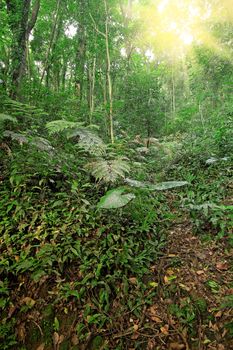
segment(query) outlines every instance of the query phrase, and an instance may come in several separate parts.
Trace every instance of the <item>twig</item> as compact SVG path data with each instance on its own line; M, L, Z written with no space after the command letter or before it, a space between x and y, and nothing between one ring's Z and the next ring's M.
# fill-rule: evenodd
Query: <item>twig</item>
M98 33L104 37L105 38L106 38L106 34L105 33L100 31L97 26L95 21L91 13L89 13L89 15L93 23L94 27L94 28L96 31Z

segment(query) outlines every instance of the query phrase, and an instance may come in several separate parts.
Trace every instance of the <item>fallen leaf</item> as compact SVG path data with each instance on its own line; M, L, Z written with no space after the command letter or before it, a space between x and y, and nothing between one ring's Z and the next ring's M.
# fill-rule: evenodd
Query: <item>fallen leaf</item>
M58 333L56 332L54 332L53 337L53 343L55 347L59 344L59 341L60 337Z
M132 340L137 340L139 337L139 333L134 333L131 337Z
M196 271L197 276L198 275L201 275L205 273L203 270L200 270Z
M78 337L76 334L73 334L71 340L72 345L78 345L79 342Z
M23 298L20 302L21 306L23 304L25 304L29 307L33 307L35 304L37 302L30 297L27 297Z
M45 348L45 343L43 343L39 345L36 350L44 350Z
M218 344L218 348L216 349L221 350L225 350L225 346L222 344Z
M174 275L174 270L173 270L169 268L169 269L166 270L166 274L169 276Z
M154 350L156 345L156 344L154 340L149 340L147 346L147 350Z
M64 335L60 335L59 338L58 344L61 344L64 340L65 339Z
M218 311L214 316L216 317L214 318L218 318L222 317L222 311Z
M137 283L137 278L136 277L133 277L129 278L130 283L134 285L138 284Z
M173 342L175 343L170 343L170 350L181 350L185 348L185 346L186 345L177 343Z
M160 328L161 333L163 333L165 335L169 335L168 329L169 331L169 325L166 325Z
M17 329L17 333L19 341L23 342L23 343L25 342L26 334L25 324L23 323L19 325Z
M150 316L150 319L155 322L158 323L162 323L163 322L159 317L155 316Z
M133 327L135 332L136 331L139 329L139 326L136 324L135 323Z
M216 264L216 268L221 271L225 271L229 269L229 266L227 262L226 261L224 262L219 262Z
M156 316L157 314L157 306L156 305L152 305L148 310L148 311L151 317L152 316Z
M184 290L189 292L191 289L191 288L181 283L179 283L179 286Z

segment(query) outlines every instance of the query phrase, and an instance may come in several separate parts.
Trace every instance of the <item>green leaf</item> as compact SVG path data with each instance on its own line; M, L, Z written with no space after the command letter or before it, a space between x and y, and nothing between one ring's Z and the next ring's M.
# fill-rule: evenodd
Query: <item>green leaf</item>
M170 189L187 185L190 184L186 181L173 181L163 182L156 184L152 184L148 182L143 182L127 178L126 177L125 181L129 186L139 188L151 190L158 190L158 191Z
M123 188L117 188L119 189L114 189L107 192L100 200L99 205L98 203L98 208L103 209L115 209L123 207L128 204L131 200L135 198L135 195L131 193L123 194L125 191L125 189Z
M159 183L154 185L153 188L156 190L160 190L158 191L164 190L171 189L184 186L190 184L186 181L167 181L169 182L165 182Z

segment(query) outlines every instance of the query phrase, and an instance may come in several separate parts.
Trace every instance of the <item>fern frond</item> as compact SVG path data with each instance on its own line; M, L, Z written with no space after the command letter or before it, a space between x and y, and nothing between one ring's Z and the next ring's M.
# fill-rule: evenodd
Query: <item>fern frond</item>
M48 140L44 138L38 136L31 138L30 144L31 144L37 148L38 150L43 151L49 152L53 151L54 148L52 146Z
M73 138L78 136L79 137L79 141L78 143L80 147L81 147L92 155L97 156L101 156L105 153L106 146L101 138L93 132L87 128L82 127L84 128L78 128L68 133L68 138Z
M101 180L107 183L114 183L120 178L124 178L126 173L128 173L130 170L129 164L120 158L112 160L107 160L101 159L94 162L89 163L86 167L96 179L100 181Z
M78 128L84 125L82 124L84 123L65 121L67 120L57 120L49 122L46 125L47 131L48 129L49 134L60 133L64 131L65 130L71 129Z
M23 134L17 133L10 131L5 131L3 135L6 137L8 137L12 140L13 140L17 141L20 145L28 143L28 141L27 137Z
M10 122L16 123L18 122L16 118L9 115L4 114L0 113L0 123L7 121L12 121Z

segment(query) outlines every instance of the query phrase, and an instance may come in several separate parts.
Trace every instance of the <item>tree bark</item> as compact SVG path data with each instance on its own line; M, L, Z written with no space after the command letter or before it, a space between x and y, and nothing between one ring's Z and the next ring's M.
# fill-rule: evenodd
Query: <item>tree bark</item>
M7 10L9 17L9 25L13 35L13 44L11 50L11 83L10 94L12 98L20 98L20 92L22 80L23 76L25 75L27 58L28 54L28 44L29 36L36 23L40 7L40 0L36 0L30 17L31 0L6 0Z

